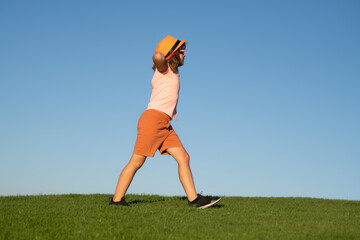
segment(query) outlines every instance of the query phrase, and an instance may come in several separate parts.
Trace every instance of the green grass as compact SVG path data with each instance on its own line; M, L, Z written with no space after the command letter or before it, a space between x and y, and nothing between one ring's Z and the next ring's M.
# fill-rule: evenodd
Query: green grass
M225 197L216 205L207 209L200 209L188 208L185 197L168 197L149 195L127 195L127 201L132 207L107 206L110 195L98 195L57 195L0 197L0 239L360 239L360 201L329 200L304 198L259 198Z

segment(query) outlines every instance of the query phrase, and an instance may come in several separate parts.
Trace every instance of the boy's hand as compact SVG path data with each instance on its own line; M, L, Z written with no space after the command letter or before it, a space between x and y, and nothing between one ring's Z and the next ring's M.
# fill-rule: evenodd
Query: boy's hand
M165 58L165 57L162 53L158 52L156 52L153 56L153 58L152 58L155 65L158 71L162 73L166 72L168 68L168 64Z

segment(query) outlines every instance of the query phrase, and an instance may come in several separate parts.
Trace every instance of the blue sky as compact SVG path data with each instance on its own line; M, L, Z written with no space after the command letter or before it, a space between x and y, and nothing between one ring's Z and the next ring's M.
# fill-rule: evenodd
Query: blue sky
M168 34L188 41L185 65L181 69L181 86L177 120L172 124L190 155L197 192L231 196L302 197L360 200L360 107L360 3L356 1L183 1L179 4L171 1L134 1L125 4L120 1L0 1L0 195L58 194L71 193L113 193L120 172L131 156L136 138L137 120L148 104L151 92L152 55L158 42ZM137 174L128 192L138 194L184 195L177 173L177 164L171 157L158 154L153 158L149 158Z

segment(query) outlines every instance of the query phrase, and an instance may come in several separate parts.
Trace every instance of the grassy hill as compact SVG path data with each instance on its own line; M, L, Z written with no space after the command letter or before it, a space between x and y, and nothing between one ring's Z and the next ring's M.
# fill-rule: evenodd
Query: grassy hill
M55 195L0 197L0 239L360 239L360 201L327 200L323 199L297 198L261 198L225 197L216 205L207 209L199 209L189 208L185 197L168 197L152 195L127 195L127 201L132 207L107 206L110 195L97 194L93 195L74 195Z

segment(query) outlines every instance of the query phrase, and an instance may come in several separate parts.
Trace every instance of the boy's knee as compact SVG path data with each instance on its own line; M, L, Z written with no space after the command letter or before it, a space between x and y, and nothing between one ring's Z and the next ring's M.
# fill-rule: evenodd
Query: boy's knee
M144 162L138 161L134 161L133 160L132 165L135 169L137 169L141 168Z
M130 161L130 163L134 168L138 169L141 168L144 163L146 158L142 157L134 157L134 155Z
M181 160L181 163L185 164L189 164L190 160L190 157L188 153L184 154L184 155Z
M188 163L190 162L190 157L188 153L187 152L185 158Z

